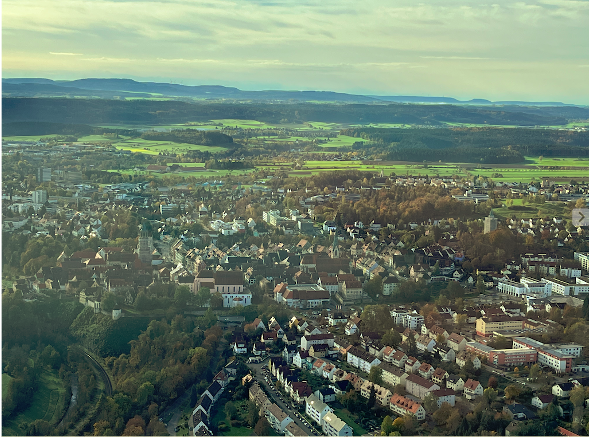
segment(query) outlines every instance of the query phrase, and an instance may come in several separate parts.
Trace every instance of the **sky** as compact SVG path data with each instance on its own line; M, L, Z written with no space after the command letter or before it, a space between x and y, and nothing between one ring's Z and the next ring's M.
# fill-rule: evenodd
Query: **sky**
M421 3L415 0L152 0L2 0L2 77L43 77L53 79L76 79L90 77L111 77L179 83L186 85L225 85L247 90L277 89L286 90L325 90L358 94L444 96L462 99L481 98L494 100L557 101L587 105L589 96L589 12L587 0L486 1L474 0L431 0Z

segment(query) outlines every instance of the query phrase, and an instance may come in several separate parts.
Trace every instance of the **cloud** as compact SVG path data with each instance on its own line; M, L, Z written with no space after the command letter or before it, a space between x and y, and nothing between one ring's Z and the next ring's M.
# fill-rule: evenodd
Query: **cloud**
M48 53L52 55L63 56L83 56L83 54L79 53L61 52L50 52Z
M461 60L488 60L493 59L495 58L481 57L477 57L457 56L420 56L420 58L425 59L440 59Z

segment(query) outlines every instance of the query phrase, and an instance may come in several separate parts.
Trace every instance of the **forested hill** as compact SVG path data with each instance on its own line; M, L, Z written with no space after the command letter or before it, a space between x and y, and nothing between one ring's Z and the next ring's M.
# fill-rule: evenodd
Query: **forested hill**
M388 104L384 105L364 104L322 104L304 103L282 104L246 103L193 103L177 101L78 99L54 98L2 98L3 123L28 121L76 124L163 124L216 119L246 119L274 123L297 123L309 121L356 124L379 123L392 123L442 126L445 122L456 123L533 126L538 125L563 125L574 119L588 119L588 109L569 107L566 113L561 106L557 112L554 108L537 108L532 111L524 107L520 112L511 107L507 112L503 108L448 105Z
M364 127L341 130L340 134L358 138L370 143L373 148L380 148L386 151L385 158L390 160L413 161L434 161L441 160L448 161L450 157L458 157L467 162L498 163L517 163L523 161L525 156L538 155L558 157L587 157L589 148L589 131L580 131L513 128L492 128L412 129L381 129Z

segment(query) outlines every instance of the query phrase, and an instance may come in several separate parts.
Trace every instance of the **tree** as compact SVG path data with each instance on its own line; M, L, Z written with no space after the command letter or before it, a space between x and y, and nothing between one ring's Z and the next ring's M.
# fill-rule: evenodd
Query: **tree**
M432 414L433 419L436 421L437 425L441 426L444 425L451 414L453 410L449 403L445 402Z
M383 420L381 426L381 435L384 436L389 436L391 432L395 431L393 424L393 419L388 414Z
M477 277L476 288L476 292L479 294L483 294L485 291L485 287L482 275Z
M254 428L257 423L259 419L259 410L254 402L250 400L248 400L247 405L247 419L249 427Z
M382 374L382 370L380 367L374 366L370 368L370 371L368 376L368 380L377 385L381 386L383 383Z
M222 293L217 292L212 295L210 299L211 307L215 309L219 309L223 308L223 298L221 294Z
M530 367L529 374L529 378L532 379L536 379L541 375L540 366L536 363Z
M488 381L488 388L496 389L498 386L498 381L496 377L491 375Z
M117 307L117 300L115 294L111 292L106 292L108 293L105 293L101 301L101 309L107 312L110 312Z
M205 287L201 287L197 293L195 299L196 304L199 306L206 306L209 302L211 298L211 292L209 288Z
M268 421L265 417L260 417L256 424L254 428L254 432L255 432L257 436L270 436L273 431L272 427Z
M575 388L570 391L570 400L575 407L583 406L584 402L589 396L589 387L587 386L585 387L578 384Z
M374 386L375 385L371 385L370 393L366 405L367 408L370 409L374 407L376 402L376 392Z
M519 395L521 391L519 387L513 384L511 384L506 387L504 391L505 397L508 400L514 399L519 396Z
M434 412L438 409L438 405L437 398L432 392L430 392L425 396L423 405L425 410L429 413L433 413Z
M237 409L235 405L232 401L228 401L225 405L224 408L224 412L226 416L227 423L230 424L232 419L236 418L237 414Z
M484 390L483 395L484 399L485 399L488 405L490 405L496 400L498 393L498 391L497 391L491 387L489 387Z
M176 288L176 289L174 297L174 301L177 306L186 306L186 305L190 300L192 296L192 295L188 286L180 286Z

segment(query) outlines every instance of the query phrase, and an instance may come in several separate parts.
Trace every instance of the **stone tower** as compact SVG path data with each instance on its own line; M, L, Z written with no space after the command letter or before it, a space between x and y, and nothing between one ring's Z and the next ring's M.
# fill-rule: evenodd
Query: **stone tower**
M497 228L498 219L494 217L493 212L493 210L491 210L489 216L484 219L484 234L486 234L496 230Z

